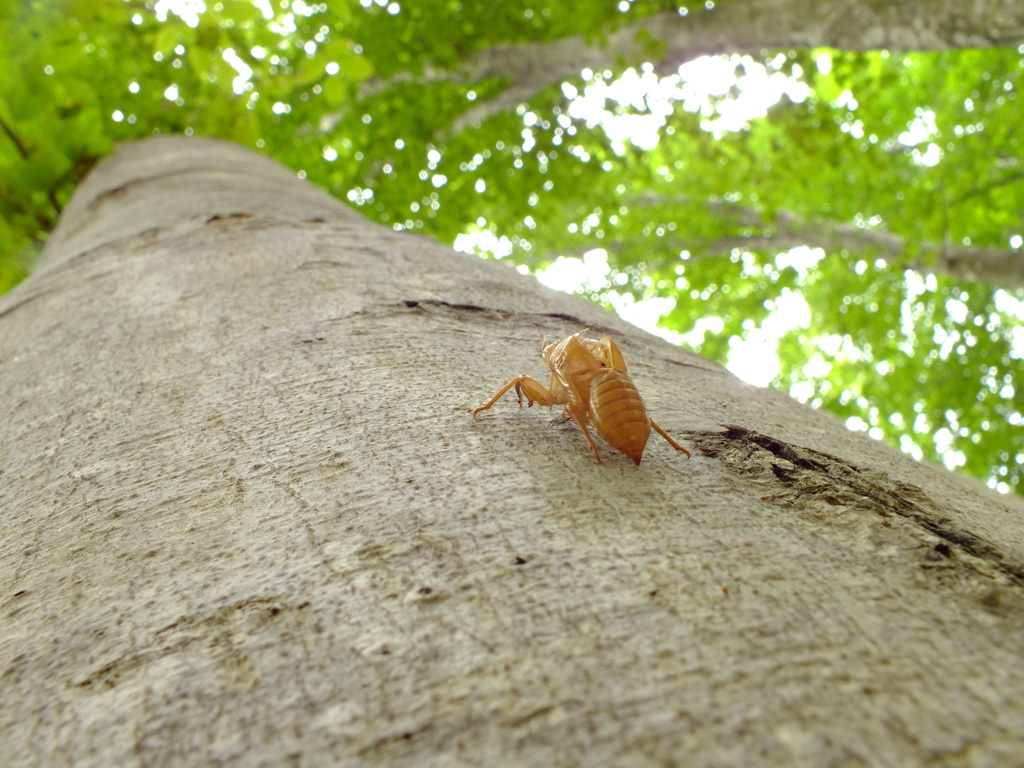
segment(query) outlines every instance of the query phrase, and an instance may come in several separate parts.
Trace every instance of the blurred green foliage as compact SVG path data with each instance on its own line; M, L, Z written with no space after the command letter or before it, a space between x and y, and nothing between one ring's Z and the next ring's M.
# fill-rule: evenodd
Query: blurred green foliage
M705 355L726 362L739 339L756 338L780 306L805 305L806 321L780 336L775 385L916 456L958 465L1002 490L1024 492L1024 382L1021 375L1024 316L1024 153L1021 146L1023 57L1019 50L973 50L907 54L786 51L728 60L736 75L787 78L793 86L767 112L728 126L720 122L744 97L739 84L710 98L687 96L685 78L667 112L651 96L605 100L603 120L572 112L573 96L607 85L641 62L620 61L461 126L460 119L514 83L514 74L476 66L487 53L525 42L542 64L546 45L574 36L598 45L613 29L674 7L665 1L492 3L377 0L177 3L112 0L0 0L0 293L24 278L77 182L119 141L170 132L219 136L261 149L389 227L422 231L451 244L461 233L488 232L506 241L509 261L535 269L597 247L607 250L606 286L585 291L594 299L671 297L676 305L661 321ZM956 275L939 268L932 245L1018 252L1016 278ZM612 122L626 119L655 121L658 140L644 147L609 135ZM644 51L655 60L660 47L651 42Z

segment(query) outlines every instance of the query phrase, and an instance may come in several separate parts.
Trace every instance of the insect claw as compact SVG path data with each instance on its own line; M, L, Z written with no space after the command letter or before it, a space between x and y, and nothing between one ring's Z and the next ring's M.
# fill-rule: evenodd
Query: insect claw
M522 403L524 392L527 400L527 407L532 407L534 400L527 391L526 393L520 382L516 382L515 386L515 390L518 398L519 406L522 407Z

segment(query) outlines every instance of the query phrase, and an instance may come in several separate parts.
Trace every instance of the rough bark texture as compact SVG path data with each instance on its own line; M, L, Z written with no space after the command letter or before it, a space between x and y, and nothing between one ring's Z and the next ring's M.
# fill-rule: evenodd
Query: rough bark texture
M508 269L368 222L280 167L239 147L206 140L160 139L123 147L81 185L34 276L0 301L0 395L9 413L0 425L0 606L0 765L724 766L1019 766L1024 749L1024 525L1020 510L946 472L918 464L776 393L747 386L716 365L643 334L590 304L552 292ZM640 467L611 452L597 465L574 424L551 424L547 410L516 408L512 397L475 419L468 413L517 372L541 373L540 338L565 336L585 325L615 336L658 421L695 451L689 462L655 439Z

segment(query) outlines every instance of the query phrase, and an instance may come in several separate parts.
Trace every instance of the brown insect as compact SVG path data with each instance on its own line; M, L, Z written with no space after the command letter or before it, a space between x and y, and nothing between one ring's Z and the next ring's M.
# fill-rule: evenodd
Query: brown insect
M652 427L674 448L690 457L690 452L675 441L650 417L643 400L629 376L621 352L607 335L598 340L581 337L582 331L549 345L545 337L542 347L542 354L552 374L548 389L531 376L520 375L501 388L489 402L473 411L474 415L490 408L510 389L515 388L521 408L524 394L530 407L535 403L545 406L564 405L565 411L581 428L598 462L602 459L588 428L591 424L603 440L639 465Z

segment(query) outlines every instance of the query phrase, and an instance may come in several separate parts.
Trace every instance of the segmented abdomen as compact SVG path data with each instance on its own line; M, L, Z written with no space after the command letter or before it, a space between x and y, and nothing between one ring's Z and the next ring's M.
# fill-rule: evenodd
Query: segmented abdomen
M650 432L650 419L643 400L626 372L608 368L595 376L590 385L589 419L600 437L613 447L630 457L636 464L640 463Z

